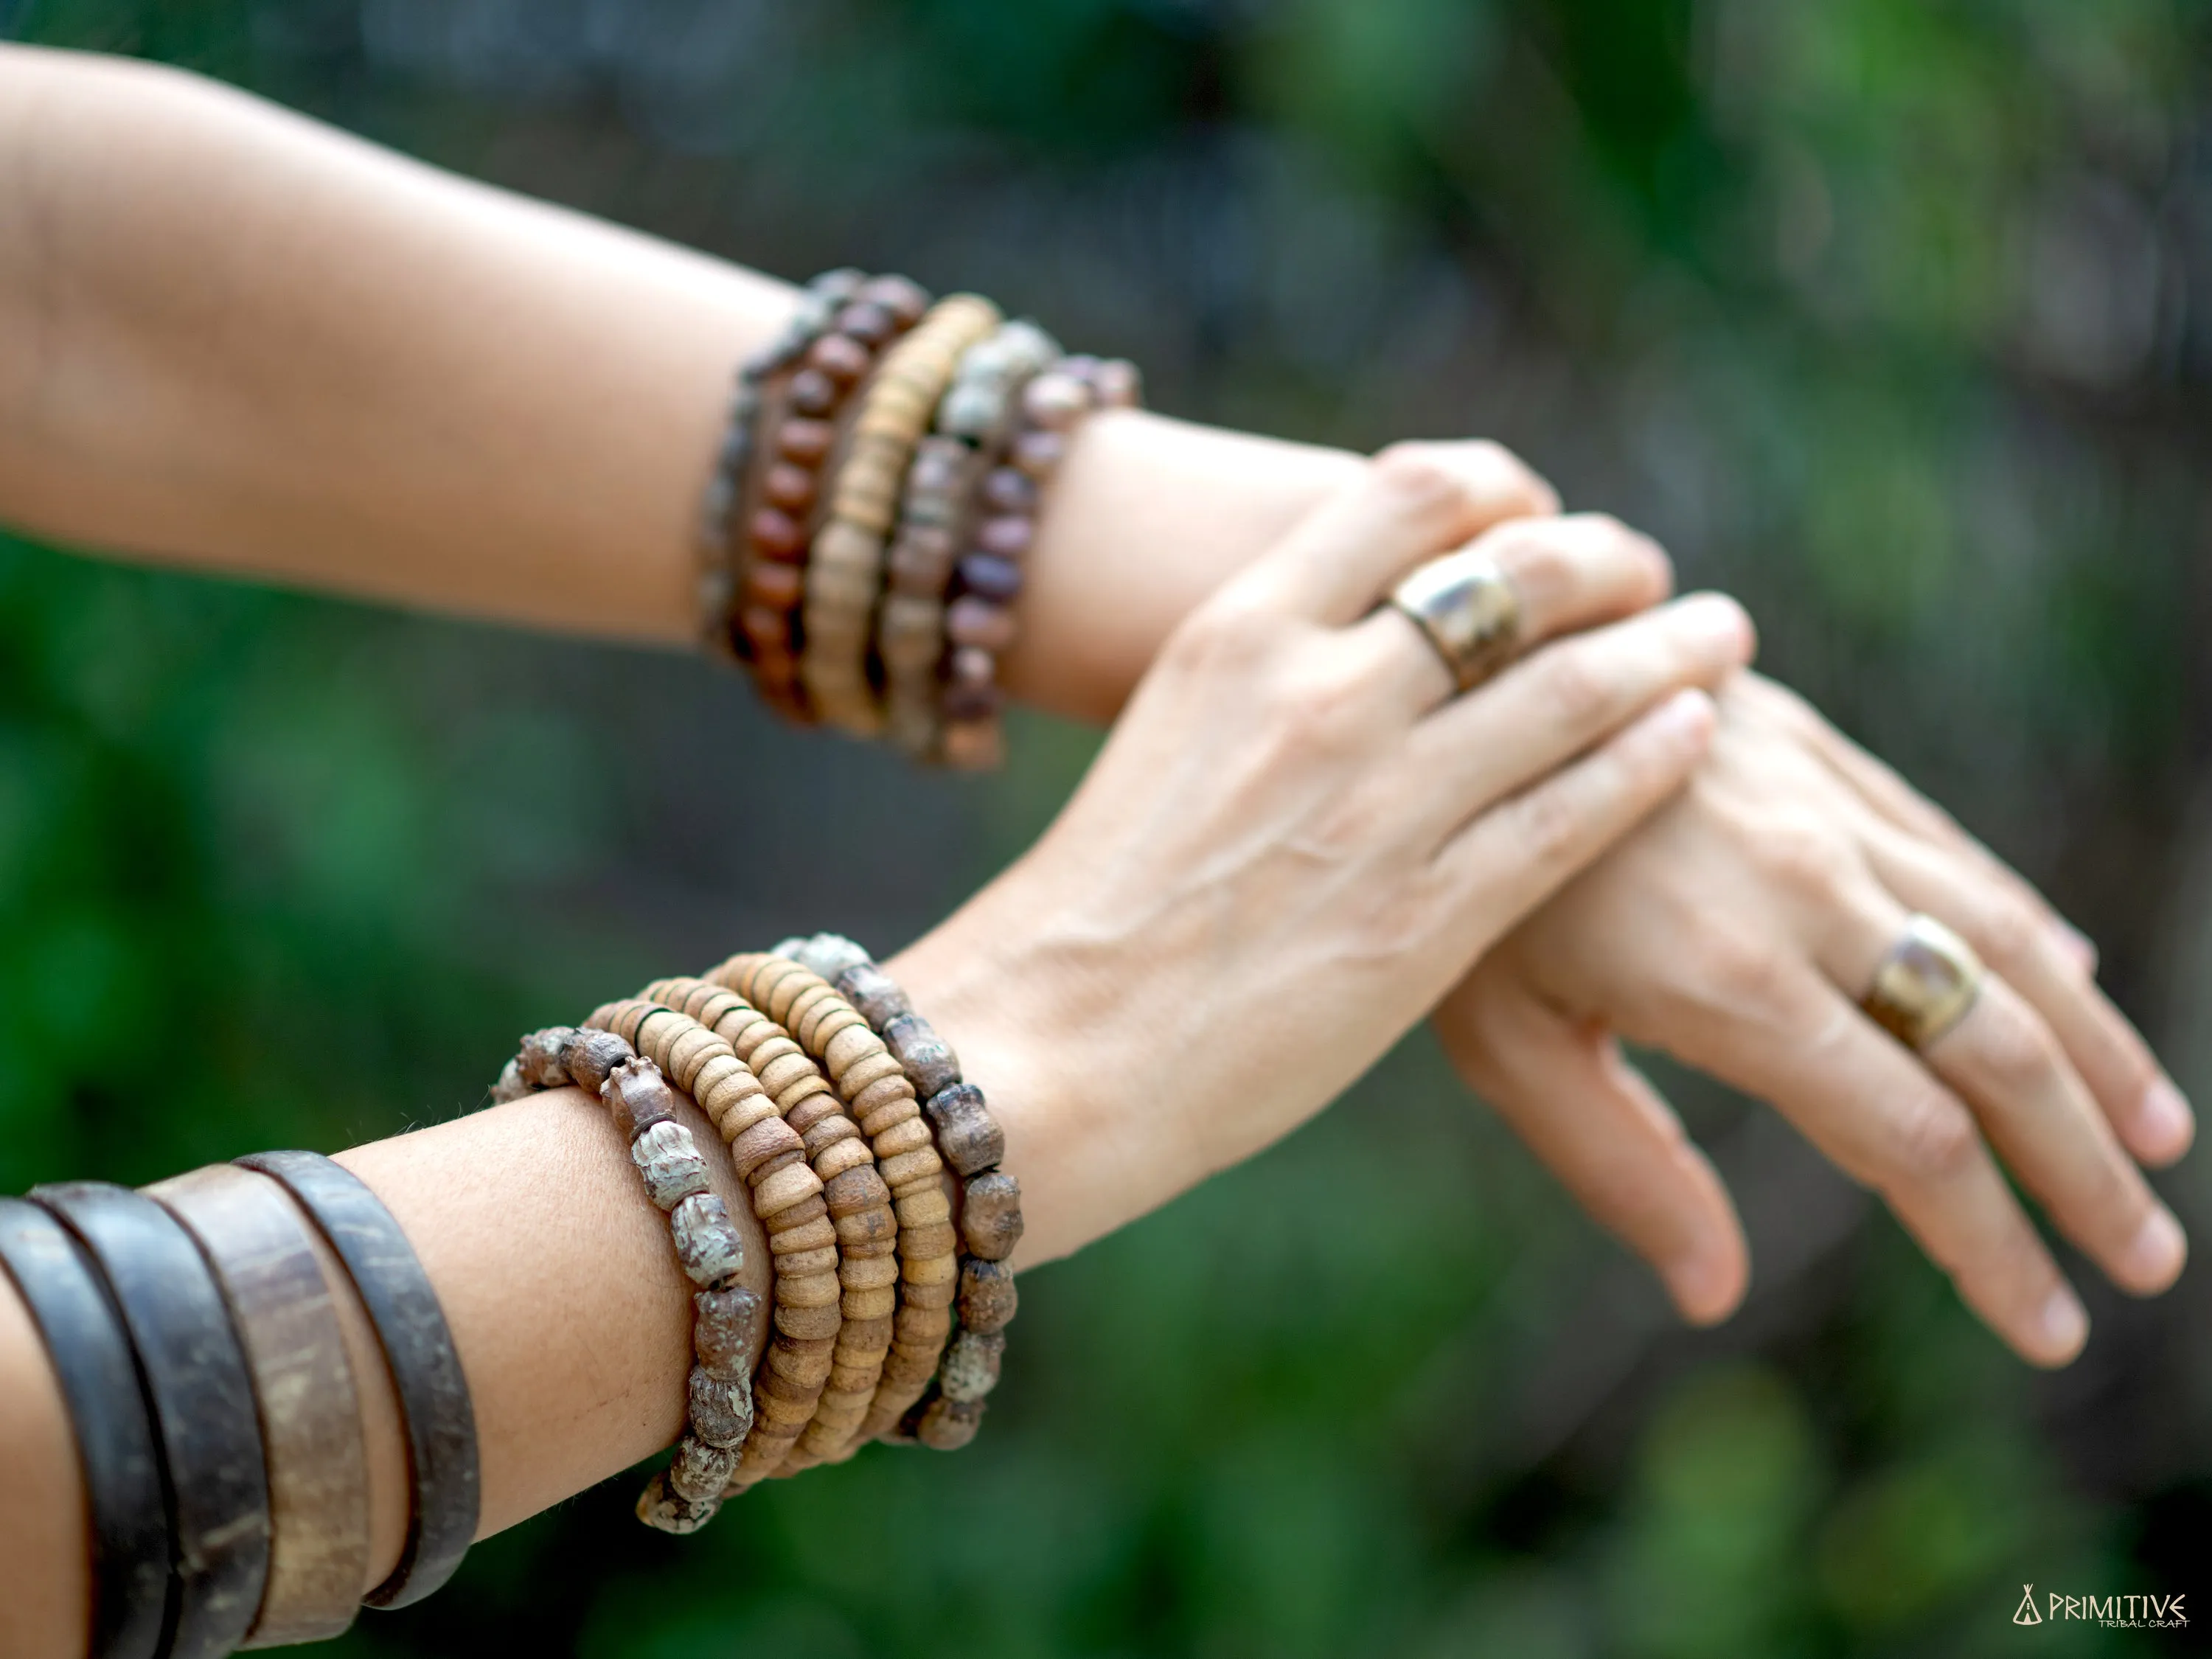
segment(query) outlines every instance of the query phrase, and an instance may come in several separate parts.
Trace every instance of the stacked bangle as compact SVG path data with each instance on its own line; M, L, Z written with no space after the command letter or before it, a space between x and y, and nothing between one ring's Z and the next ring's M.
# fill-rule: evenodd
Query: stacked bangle
M269 1569L270 1534L267 1479L251 1373L212 1273L185 1228L155 1200L126 1188L95 1182L34 1187L28 1197L53 1214L89 1253L117 1306L153 1411L172 1542L166 1637L161 1651L177 1659L216 1659L240 1644L260 1605Z
M623 1135L648 1197L667 1216L675 1254L695 1292L694 1364L687 1381L687 1427L669 1467L653 1477L636 1505L640 1518L659 1530L688 1534L713 1517L754 1420L750 1333L758 1298L738 1281L744 1265L744 1246L722 1200L711 1191L707 1170L689 1128L677 1120L676 1091L654 1060L637 1054L629 1041L609 1030L560 1027L527 1036L495 1091L503 1097L570 1083L596 1092Z
M743 519L742 574L737 587L738 634L762 696L787 718L805 719L808 712L800 677L801 655L793 634L808 592L807 562L814 527L821 514L821 477L832 461L840 417L854 390L875 368L878 353L912 328L928 307L927 294L902 277L880 276L846 289L841 273L830 273L823 292L841 296L825 327L811 328L778 394L732 411L732 431L741 414L747 428L767 430L766 442L725 441L742 449L750 471L737 471L726 512ZM811 318L801 318L786 340L792 341Z
M266 1647L324 1639L343 1633L354 1620L368 1564L368 1461L358 1393L337 1307L299 1212L269 1177L227 1164L203 1168L145 1189L194 1235L228 1307L251 1376L266 1463L270 1538L266 1586L242 1646Z
M932 1382L899 1420L898 1431L938 1449L953 1449L973 1439L999 1376L1006 1328L1018 1307L1012 1272L1006 1264L1022 1232L1018 1184L1000 1169L1005 1139L980 1089L963 1080L954 1052L913 1009L904 994L855 943L839 936L823 934L779 945L777 954L795 959L832 984L899 1062L926 1112L945 1165L960 1180L962 1249L957 1267L957 1322Z
M867 659L872 619L881 587L883 559L908 464L963 351L999 326L998 308L979 296L955 294L935 305L914 331L890 348L866 392L848 453L836 476L827 521L814 539L806 569L802 678L817 717L858 736L873 734L881 720L869 683Z
M172 1533L163 1498L163 1473L151 1405L143 1390L131 1344L98 1272L73 1237L48 1212L19 1199L0 1197L0 1265L19 1290L50 1355L74 1431L88 1510L93 1597L88 1653L95 1659L152 1659L164 1638Z

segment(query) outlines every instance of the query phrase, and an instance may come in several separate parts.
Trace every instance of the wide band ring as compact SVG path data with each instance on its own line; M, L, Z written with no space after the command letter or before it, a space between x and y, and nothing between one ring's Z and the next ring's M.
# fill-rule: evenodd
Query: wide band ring
M1519 597L1510 577L1492 559L1469 550L1431 560L1408 574L1389 593L1388 603L1411 620L1440 655L1459 693L1469 691L1492 678L1511 660L1518 647L1522 611Z
M1869 1017L1910 1048L1923 1050L1955 1025L1972 1006L1984 976L1984 967L1968 943L1933 916L1916 913L1909 918L1904 932L1882 960L1860 1006Z

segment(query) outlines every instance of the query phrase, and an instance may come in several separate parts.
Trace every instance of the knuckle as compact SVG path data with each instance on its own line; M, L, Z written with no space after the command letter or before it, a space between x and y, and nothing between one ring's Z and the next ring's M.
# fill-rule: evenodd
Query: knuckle
M1289 632L1283 617L1255 598L1241 592L1224 592L1194 611L1176 631L1163 651L1164 658L1182 672L1205 676L1247 677L1280 650Z
M1470 495L1462 474L1445 462L1437 445L1401 441L1377 453L1370 465L1373 482L1401 514L1415 520L1457 519L1467 513Z
M2048 929L2037 908L2018 893L2000 893L1986 900L1975 921L1975 941L1986 958L1996 964L2016 964L2032 958Z
M1772 817L1748 843L1750 853L1768 879L1784 891L1797 897L1826 898L1843 887L1849 866L1849 854L1826 823L1810 813L1785 813Z
M1750 1022L1768 1029L1784 1024L1786 1015L1784 986L1790 981L1783 952L1769 940L1731 929L1707 927L1697 931L1686 944L1682 958L1685 970L1679 982L1683 1000L1698 1011L1734 1023Z
M2051 1079L2058 1066L2056 1046L2039 1019L2003 1000L1984 994L1981 1006L1972 1014L1971 1044L1975 1067L1995 1090L2008 1094L2025 1093L2040 1088Z
M1617 678L1600 654L1583 645L1555 646L1543 659L1542 687L1545 702L1555 721L1564 728L1578 732L1606 725L1616 711L1620 691Z
M1555 873L1578 863L1587 816L1578 799L1569 791L1545 787L1521 797L1511 805L1513 836L1527 860L1540 871Z
M1916 1184L1945 1185L1959 1178L1972 1168L1981 1157L1981 1139L1971 1117L1962 1108L1947 1099L1927 1097L1905 1108L1893 1125L1881 1159L1891 1181Z

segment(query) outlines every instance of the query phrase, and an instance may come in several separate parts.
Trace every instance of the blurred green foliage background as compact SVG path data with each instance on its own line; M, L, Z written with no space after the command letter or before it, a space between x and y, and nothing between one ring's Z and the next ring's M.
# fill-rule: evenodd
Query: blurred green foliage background
M1660 532L1692 582L1733 587L1761 618L1767 661L2044 883L2104 947L2107 983L2212 1101L2212 19L2181 0L0 0L0 30L191 65L436 162L797 276L848 261L988 290L1087 347L1139 357L1169 411L1368 448L1399 435L1486 433L1517 447L1566 491ZM1691 1335L1415 1038L1338 1109L1274 1152L1031 1283L990 1432L958 1459L884 1451L750 1497L691 1541L645 1533L618 1481L487 1545L432 1604L362 1621L343 1654L538 1651L674 1659L856 1655L1805 1656L2182 1652L2196 1636L2009 1623L2021 1590L2212 1595L2212 1294L2201 1266L2157 1304L2127 1304L2082 1273L2098 1334L2067 1375L2033 1376L1996 1349L1890 1223L1759 1109L1680 1076L1668 1082L1741 1194L1759 1263L1751 1305L1724 1330ZM520 1030L789 929L837 927L891 948L1033 836L1087 757L1091 734L1030 722L1003 779L965 786L775 729L707 666L112 567L0 539L0 1191L68 1174L138 1180L264 1145L338 1146L471 1108ZM765 820L738 781L678 764L701 744L803 781L805 824ZM2212 1219L2203 1155L2160 1183L2202 1239Z

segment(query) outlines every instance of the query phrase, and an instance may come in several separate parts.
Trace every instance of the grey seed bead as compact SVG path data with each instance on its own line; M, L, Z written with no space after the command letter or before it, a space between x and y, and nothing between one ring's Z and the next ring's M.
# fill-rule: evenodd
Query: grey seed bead
M761 1303L757 1293L742 1285L726 1289L701 1291L695 1293L694 1353L698 1364L717 1381L734 1382L750 1378L758 1358L756 1330Z
M719 1496L695 1502L673 1492L666 1470L654 1475L639 1499L635 1510L639 1519L656 1529L676 1535L685 1535L696 1532L711 1520L721 1504Z
M1014 1177L1002 1171L994 1171L969 1179L962 1197L960 1221L963 1245L969 1255L989 1261L1000 1261L1010 1255L1023 1233L1018 1185Z
M848 937L823 932L814 936L806 945L811 958L806 965L819 976L834 984L846 971L856 966L873 964L866 951Z
M599 1092L626 1141L632 1140L654 1125L675 1119L676 1097L657 1066L648 1059L634 1058L613 1068Z
M720 1448L711 1446L688 1433L679 1443L667 1471L669 1488L678 1496L696 1504L717 1499L739 1462L740 1449L736 1446Z
M961 1080L958 1058L924 1018L909 1013L889 1020L879 1032L884 1042L905 1070L919 1097L927 1099Z
M961 1328L985 1334L1000 1333L1012 1321L1019 1303L1012 1272L1001 1263L970 1256L962 1261L957 1304Z
M649 1126L632 1143L630 1152L642 1176L649 1197L661 1211L673 1211L684 1200L709 1191L707 1169L689 1129L680 1123L665 1121Z
M689 1375L688 1405L691 1434L711 1448L724 1449L739 1446L752 1426L754 1413L750 1381L726 1382L713 1378L703 1368L695 1365Z
M880 1036L891 1021L912 1012L910 1005L900 987L871 961L850 966L832 981L836 989Z
M988 1334L963 1329L957 1333L945 1352L938 1379L944 1398L957 1402L981 1401L997 1385L1006 1340L1002 1333Z
M519 1059L509 1059L490 1091L490 1098L493 1104L502 1104L521 1098L534 1091L533 1087L522 1075Z
M811 967L802 954L810 941L799 936L790 936L773 945L768 954L796 961Z
M741 1270L744 1261L743 1244L721 1198L708 1192L683 1199L671 1213L671 1227L679 1260L689 1278L699 1286L714 1288Z
M614 1068L636 1057L629 1042L612 1032L586 1029L576 1030L572 1040L562 1044L559 1058L568 1080L595 1093L600 1091Z
M941 1396L930 1401L921 1413L915 1425L915 1437L933 1449L949 1451L959 1449L972 1441L979 1427L986 1407L982 1401L964 1401Z
M564 1055L580 1036L576 1028L562 1026L549 1028L528 1034L522 1039L516 1059L516 1066L523 1079L535 1088L559 1087L571 1080L564 1063Z
M990 385L971 384L957 385L946 393L938 410L937 428L939 432L963 437L980 438L992 429L1005 404L1004 393Z
M924 1109L937 1133L938 1148L945 1161L963 1177L977 1175L994 1168L1003 1158L1005 1145L1003 1131L988 1111L982 1091L973 1085L960 1081L928 1097Z
M1018 319L1005 325L994 337L997 345L1016 373L1037 373L1062 356L1064 349L1055 338L1031 319Z

